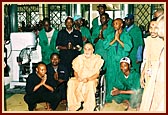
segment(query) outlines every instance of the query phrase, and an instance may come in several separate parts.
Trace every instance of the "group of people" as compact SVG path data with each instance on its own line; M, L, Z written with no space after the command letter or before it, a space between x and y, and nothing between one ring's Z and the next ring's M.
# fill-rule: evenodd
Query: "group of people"
M36 107L37 103L42 102L46 102L47 108L49 110L55 110L61 100L63 104L66 99L66 84L68 80L68 73L66 67L65 67L58 62L60 62L60 58L58 53L52 53L50 57L50 63L46 65L44 62L40 62L37 64L36 71L30 74L26 80L26 94L24 97L25 102L28 104L28 109L31 111L35 109L36 109Z
M36 71L28 76L26 83L26 94L24 99L27 104L30 111L34 110L38 102L47 102L49 110L55 110L59 102L66 103L69 111L77 111L81 106L81 102L83 102L83 111L93 111L96 104L95 99L95 93L98 82L97 80L101 70L105 70L106 88L106 103L111 103L113 99L118 103L123 103L127 104L126 111L131 107L141 111L152 111L157 110L159 104L158 100L158 94L164 95L164 91L159 90L161 88L165 89L164 86L164 37L164 19L163 14L155 21L151 21L149 28L150 36L146 38L145 44L140 28L134 24L134 15L128 14L124 19L118 18L112 20L105 11L107 7L105 4L100 4L96 7L98 8L99 16L92 20L92 27L90 30L83 25L82 17L79 14L73 17L67 17L65 21L66 28L59 31L51 27L49 18L44 18L43 23L43 28L39 33L39 44L41 48L42 62L37 63ZM159 97L161 101L160 110L162 110L165 102L164 98ZM141 65L142 61L144 65L141 73ZM152 49L157 46L158 51ZM157 75L162 75L161 78ZM149 91L151 92L149 96ZM159 91L159 93L155 92Z

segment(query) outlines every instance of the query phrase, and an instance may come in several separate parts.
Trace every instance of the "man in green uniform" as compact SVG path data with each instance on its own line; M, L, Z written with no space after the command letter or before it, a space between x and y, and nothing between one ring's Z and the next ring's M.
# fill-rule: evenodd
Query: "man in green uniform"
M100 19L101 25L96 27L93 31L91 39L93 46L94 44L95 50L95 54L99 54L104 60L106 63L107 57L107 51L108 50L104 49L104 42L103 44L104 39L106 39L108 35L109 34L113 32L114 31L114 27L113 29L112 25L108 25L108 23L109 19L108 21L109 16L108 13L103 13L102 15L101 13ZM106 64L105 62L104 69L106 68Z
M125 23L126 25L125 30L128 32L132 39L133 43L133 47L130 53L130 56L129 56L132 61L132 64L131 64L134 69L138 72L140 73L140 68L142 60L142 57L143 53L142 53L144 45L144 41L142 37L142 33L140 28L134 24L134 16L132 14L128 14L125 18Z
M83 26L82 25L82 17L80 15L76 15L73 17L75 29L80 31L82 34L83 45L84 45L89 42L91 42L91 35L90 31L87 27ZM83 52L83 48L81 52L82 54Z
M50 21L49 18L44 18L43 23L44 28L39 32L39 45L41 46L42 60L45 64L49 64L50 62L50 55L53 53L59 53L57 49L56 48L56 40L58 32L59 31L51 27Z
M142 92L140 91L142 91L140 87L140 74L133 69L131 68L130 59L127 57L123 57L120 61L120 68L121 70L117 77L118 77L118 80L113 88L111 92L113 99L114 100L118 103L123 103L127 104L126 110L130 109L129 108L129 107L139 109L140 104L141 100Z
M99 16L97 16L97 17L93 19L92 24L91 32L92 31L96 28L96 27L101 25L100 19L100 15L104 13L105 13L105 11L107 8L108 7L104 4L100 4L96 7L98 8ZM109 22L108 20L108 25L111 25L112 23L112 19L110 18L108 18Z
M107 86L106 95L106 102L111 102L112 98L110 94L111 91L114 85L117 80L117 75L120 70L120 67L119 62L122 57L128 56L130 51L132 47L132 43L131 38L128 33L123 30L123 20L120 18L118 18L113 21L113 26L115 30L115 31L108 35L107 37L108 38L104 40L104 46L107 51L108 57L107 55L106 65L107 63L106 74L106 88Z

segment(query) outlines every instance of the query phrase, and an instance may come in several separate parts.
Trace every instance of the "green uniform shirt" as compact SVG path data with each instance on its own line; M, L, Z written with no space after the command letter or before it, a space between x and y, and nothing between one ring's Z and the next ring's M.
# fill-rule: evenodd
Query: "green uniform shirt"
M137 72L132 68L128 77L129 78L125 78L125 77L122 71L121 70L118 74L118 83L115 84L115 87L121 90L131 90L135 91L139 89L140 89L140 74Z
M118 80L117 80L115 85L114 87L120 90L131 90L135 92L135 94L120 94L115 96L111 96L114 97L111 99L114 99L117 103L121 103L125 100L128 100L130 102L130 106L133 108L137 106L139 103L140 105L140 102L142 94L140 86L140 74L137 72L132 68L130 71L130 73L128 77L129 78L125 78L125 77L122 71L119 72L117 78L118 76Z
M140 72L140 63L137 64L136 61L138 60L137 57L138 59L137 55L139 46L144 46L144 41L142 37L142 33L139 27L134 24L133 24L131 28L128 32L132 39L133 43L133 47L130 53L130 56L129 56L132 62L132 66L136 71ZM142 53L141 56L142 58ZM125 29L126 31L126 28Z
M92 24L92 29L96 28L101 25L98 24L98 17L97 17L93 19ZM112 19L110 18L108 22L108 25L112 25Z
M94 29L91 39L93 45L94 43L95 50L95 54L99 54L104 60L105 61L104 70L106 67L107 53L107 51L104 46L104 40L107 39L108 34L112 33L114 30L112 26L108 26L103 32L103 35L104 39L99 39L95 44L94 41L97 37L98 38L101 28L102 30L102 25L101 25L96 28Z
M59 53L57 49L56 48L56 40L58 32L56 29L54 30L49 46L48 43L48 39L46 35L45 29L43 28L39 33L39 45L41 46L42 60L45 64L49 64L50 62L50 55L53 53Z
M106 77L106 85L107 89L106 102L111 102L111 95L110 93L116 81L116 79L117 75L120 70L120 63L119 63L121 58L128 56L129 56L129 53L132 47L132 43L131 38L128 33L123 30L123 31L120 36L120 40L124 43L124 47L123 47L116 41L114 44L110 45L110 42L114 39L115 33L116 32L113 32L106 37L108 38L104 40L104 44L106 51L107 49L107 54L108 54L106 62L107 66Z

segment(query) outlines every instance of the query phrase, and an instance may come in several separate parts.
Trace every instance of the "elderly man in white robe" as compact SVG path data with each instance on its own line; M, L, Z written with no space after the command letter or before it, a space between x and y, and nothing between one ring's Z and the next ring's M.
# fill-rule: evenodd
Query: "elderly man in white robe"
M95 99L96 87L98 83L97 77L98 79L100 71L100 70L103 65L104 61L101 57L102 56L93 53L94 51L92 44L88 43L84 45L84 54L82 54L75 58L72 63L72 66L74 70L74 77L71 78L68 82L67 96L68 106L68 110L71 111L75 111L79 109L81 105L81 102L85 102L83 104L83 110L81 111L94 111L94 109L96 105Z

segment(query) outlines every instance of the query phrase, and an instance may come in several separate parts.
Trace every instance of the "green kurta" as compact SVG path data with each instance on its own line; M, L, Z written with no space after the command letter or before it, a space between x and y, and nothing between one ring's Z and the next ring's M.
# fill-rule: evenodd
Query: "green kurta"
M136 62L138 59L137 60L137 55L138 47L140 46L144 46L144 41L142 37L142 33L139 27L134 24L132 28L128 32L132 39L133 43L133 47L130 53L130 57L129 55L131 62L132 60L132 67L138 72L140 72L140 66L141 64L140 63L136 63Z
M94 29L91 39L93 45L94 44L95 50L95 54L99 54L104 60L105 61L103 69L107 68L106 67L107 53L107 51L104 46L104 40L100 39L96 42L98 43L94 43L94 40L97 38L98 38L100 31L102 27L103 26L98 26L98 27ZM104 39L107 39L108 34L112 33L114 31L113 27L109 26L103 31L103 35Z
M49 64L50 62L50 55L55 52L58 53L59 53L57 49L56 48L56 40L58 32L56 29L54 30L49 46L48 43L48 39L46 35L46 33L44 29L42 29L39 33L39 45L41 46L42 60L45 64Z
M92 24L92 29L94 29L98 27L99 26L100 26L98 23L98 17L97 17L93 19ZM110 18L108 22L108 25L112 25L112 19Z
M110 93L117 79L116 80L118 72L121 71L120 68L120 59L129 55L129 53L132 47L132 43L131 38L128 33L126 33L123 29L123 31L120 36L120 40L124 43L124 48L117 42L113 43L115 44L109 45L112 40L114 39L115 33L116 32L114 32L107 36L107 39L104 40L104 44L106 51L107 49L107 54L108 54L106 62L107 66L106 77L106 86L107 87L106 94L107 92L106 98L106 102L111 102L112 98Z
M140 87L140 74L133 69L131 69L130 73L128 77L129 78L125 78L124 74L122 74L124 73L120 71L118 74L118 80L115 85L114 87L120 90L132 90L137 93L133 94L121 94L114 96L112 96L112 100L113 98L117 103L121 103L125 100L128 100L130 102L130 106L133 108L137 107L138 103L139 105L141 101L142 91Z

